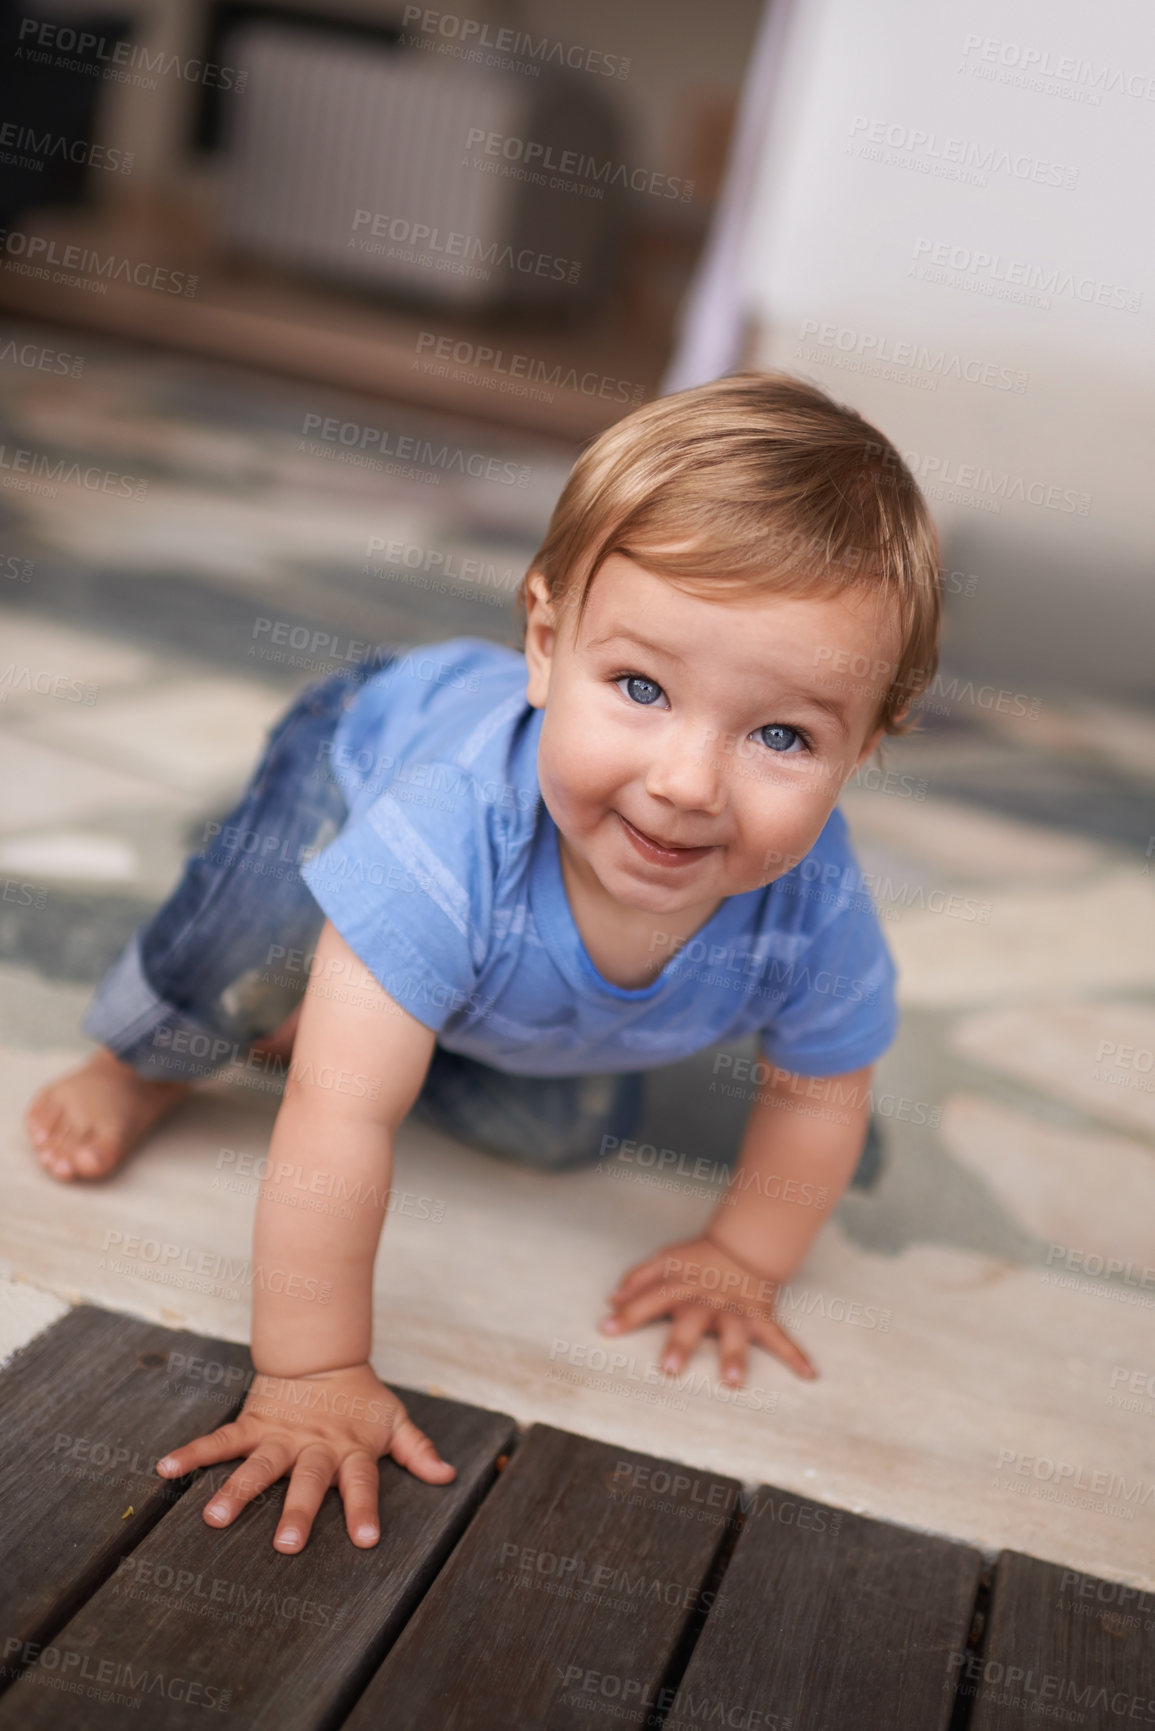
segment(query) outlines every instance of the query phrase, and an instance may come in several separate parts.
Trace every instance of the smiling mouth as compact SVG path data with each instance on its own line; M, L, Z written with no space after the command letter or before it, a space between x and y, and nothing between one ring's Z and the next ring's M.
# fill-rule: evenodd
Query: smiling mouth
M713 850L713 844L702 846L687 846L665 842L642 831L625 819L621 813L617 813L628 837L642 857L657 863L674 864L683 864L702 857Z

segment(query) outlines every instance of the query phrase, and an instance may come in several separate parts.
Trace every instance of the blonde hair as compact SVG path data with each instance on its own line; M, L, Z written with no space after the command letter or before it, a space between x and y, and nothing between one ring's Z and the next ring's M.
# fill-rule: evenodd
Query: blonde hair
M533 572L541 572L553 605L576 604L575 632L580 626L590 588L603 562L616 551L693 593L727 595L770 590L809 595L831 581L837 589L870 590L896 603L901 623L902 651L878 688L877 725L898 734L908 725L902 712L929 684L937 668L941 605L941 554L937 530L914 478L894 446L854 410L836 403L817 387L780 373L746 371L648 402L593 439L577 459L552 514L548 530L515 596L524 647L526 626L525 586Z

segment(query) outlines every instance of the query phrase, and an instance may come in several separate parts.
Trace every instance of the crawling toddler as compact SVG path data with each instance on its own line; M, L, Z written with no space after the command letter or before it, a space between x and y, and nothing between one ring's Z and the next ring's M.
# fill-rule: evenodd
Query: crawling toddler
M919 488L887 439L815 387L779 374L741 373L643 405L589 444L576 462L518 596L521 650L472 637L380 650L303 691L275 727L244 796L102 981L84 1025L100 1049L32 1101L27 1126L44 1168L63 1181L106 1176L199 1076L255 1049L290 1060L268 1161L362 1198L348 1218L286 1206L267 1178L257 1205L252 1266L293 1275L253 1283L252 1352L256 1374L238 1420L180 1446L157 1469L172 1478L220 1461L241 1462L204 1511L220 1527L282 1476L290 1480L274 1542L285 1553L304 1546L326 1490L336 1483L354 1545L378 1542L378 1459L387 1454L427 1483L455 1476L370 1365L372 1280L397 1130L409 1112L496 1156L554 1170L592 1162L640 1125L643 1076L703 1050L753 1036L769 1077L754 1093L735 1173L698 1237L662 1247L622 1275L600 1327L611 1336L669 1317L662 1367L675 1373L712 1333L726 1380L741 1384L752 1345L811 1377L809 1357L775 1317L775 1300L847 1186L864 1144L872 1068L895 1036L894 970L835 801L845 783L906 716L935 671L940 604L938 540Z

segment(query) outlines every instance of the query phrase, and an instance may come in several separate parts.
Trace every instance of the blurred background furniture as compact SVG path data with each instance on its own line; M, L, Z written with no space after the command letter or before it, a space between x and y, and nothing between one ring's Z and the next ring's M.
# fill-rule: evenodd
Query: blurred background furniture
M24 56L85 111L68 125L131 157L130 173L81 172L62 207L32 174L15 189L9 219L41 241L147 266L191 285L170 295L112 276L94 293L71 280L31 278L0 253L0 308L558 435L583 438L658 389L676 339L675 321L723 183L733 118L762 9L759 0L733 0L704 27L693 0L621 11L599 3L571 13L544 0L483 0L464 17L384 0L146 0L116 24L50 0L23 0L9 27ZM493 388L514 352L527 388ZM81 30L96 39L82 67L73 46Z

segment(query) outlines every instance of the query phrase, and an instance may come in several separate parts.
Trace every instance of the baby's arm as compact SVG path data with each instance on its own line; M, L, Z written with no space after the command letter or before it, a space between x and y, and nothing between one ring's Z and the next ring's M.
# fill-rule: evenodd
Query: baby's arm
M372 1545L378 1540L378 1458L386 1452L427 1482L446 1483L455 1473L411 1420L371 1368L373 1268L390 1184L393 1135L421 1089L437 1037L384 992L330 924L325 923L303 1005L287 1083L270 1142L268 1168L259 1196L254 1230L252 1352L256 1375L239 1419L174 1451L159 1467L171 1478L219 1461L247 1457L212 1500L204 1515L211 1525L227 1526L247 1503L287 1473L292 1477L274 1542L279 1550L296 1551L305 1543L324 1494L335 1478L344 1500L347 1528L355 1544ZM292 1205L316 1197L322 1208Z
M760 1089L746 1125L738 1166L704 1233L697 1239L668 1245L627 1273L609 1299L613 1314L601 1325L605 1333L625 1332L666 1314L674 1318L661 1364L669 1372L679 1371L706 1332L717 1332L724 1379L735 1384L744 1380L749 1341L756 1341L804 1377L817 1374L805 1353L773 1317L777 1293L801 1262L852 1177L865 1140L873 1065L837 1077L810 1079L775 1069L770 1085Z

